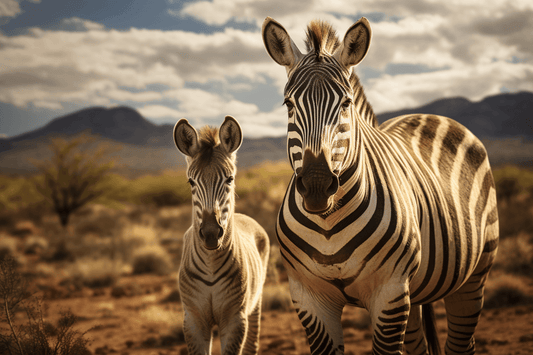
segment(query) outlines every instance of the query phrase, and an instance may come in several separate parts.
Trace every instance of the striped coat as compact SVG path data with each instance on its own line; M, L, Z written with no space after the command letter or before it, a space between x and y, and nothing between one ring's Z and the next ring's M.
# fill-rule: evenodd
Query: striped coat
M277 230L281 253L289 276L291 295L299 317L306 330L312 354L342 354L344 349L340 319L344 305L364 306L370 313L373 330L373 354L398 354L405 350L409 354L439 353L439 348L431 319L431 303L441 298L445 300L449 330L445 351L449 354L475 352L474 332L483 303L483 287L497 250L498 240L498 220L494 184L486 152L480 141L464 127L449 118L432 115L407 115L390 120L380 126L352 68L364 58L370 44L371 32L369 22L363 18L350 27L341 43L328 23L312 22L308 27L307 54L302 54L279 23L267 17L263 25L263 39L268 52L277 63L287 68L288 80L285 90L285 103L288 109L288 156L295 173L290 183L278 216Z
M179 286L184 312L184 331L189 354L211 354L213 326L219 326L222 354L256 354L258 350L263 285L265 281L269 254L269 240L265 230L249 216L234 213L235 197L234 187L236 151L242 142L242 133L238 122L228 115L219 129L205 128L198 133L184 118L175 125L174 136L177 148L186 156L188 165L187 174L192 191L193 209L193 223L184 236L183 255L179 273Z

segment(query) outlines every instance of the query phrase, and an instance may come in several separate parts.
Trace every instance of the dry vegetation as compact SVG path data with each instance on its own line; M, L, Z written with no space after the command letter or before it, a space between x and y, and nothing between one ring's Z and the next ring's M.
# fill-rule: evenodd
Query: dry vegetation
M60 326L67 324L74 334L90 341L82 344L93 354L185 354L181 324L182 314L176 279L181 257L182 236L191 223L190 194L183 171L167 171L157 175L131 179L112 174L106 182L110 187L107 193L72 214L68 225L64 229L53 210L37 192L32 180L40 177L0 176L0 260L13 256L18 271L29 283L28 290L43 304L38 317L28 318L28 313L21 310L14 312L14 321L23 326L31 321L49 324L50 333L43 333L51 343ZM478 338L478 352L491 354L528 353L533 351L533 333L530 319L533 312L533 171L507 167L494 171L498 189L501 236L499 255L488 282L486 305ZM256 167L239 171L237 175L237 211L248 214L265 227L271 239L272 247L267 284L264 290L261 344L262 354L308 354L305 335L292 308L286 280L275 237L275 218L292 172L286 163L265 163ZM347 353L369 353L371 341L368 316L364 310L349 308L343 317ZM437 308L439 334L443 343L445 335L444 311L441 303ZM510 335L504 335L499 329L504 318L509 320ZM9 335L9 330L2 322L0 332L4 336ZM215 353L220 350L215 342Z

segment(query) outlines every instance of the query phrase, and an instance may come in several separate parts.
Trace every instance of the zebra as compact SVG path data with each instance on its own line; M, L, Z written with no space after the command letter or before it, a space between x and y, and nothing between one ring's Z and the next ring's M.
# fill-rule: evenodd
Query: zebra
M236 153L242 142L242 131L238 122L231 116L227 116L219 129L206 126L198 132L184 119L179 120L174 127L173 136L177 149L186 156L188 182L191 188L193 213L191 226L184 235L182 260L179 272L179 286L184 312L183 328L189 354L211 354L213 327L219 327L222 354L254 354L258 353L262 296L262 291L266 276L270 245L267 233L256 221L246 215L234 213L235 199Z
M432 305L436 300L444 299L448 328L445 350L448 354L475 353L474 333L483 305L484 285L497 251L499 234L495 187L486 151L481 142L463 126L450 118L426 114L403 115L379 125L353 68L367 55L372 35L369 21L363 17L350 27L341 43L330 23L314 20L307 26L306 55L300 51L282 25L267 16L262 27L262 37L267 52L274 61L286 69L288 79L284 91L284 103L288 111L287 154L294 172L279 211L276 228L282 259L288 275L290 292L297 315L305 329L312 354L343 354L344 350L341 317L344 306L349 305L368 309L371 321L373 354L417 354L440 353Z

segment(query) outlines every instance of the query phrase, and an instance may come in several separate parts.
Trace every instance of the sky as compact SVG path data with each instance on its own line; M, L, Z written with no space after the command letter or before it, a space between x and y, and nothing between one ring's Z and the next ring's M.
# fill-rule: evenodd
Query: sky
M347 29L363 15L370 21L373 35L369 53L356 69L375 112L380 113L419 106L441 98L463 96L473 101L504 92L533 91L533 1L529 0L260 0L222 0L200 1L163 0L0 0L0 135L11 137L43 126L54 118L91 106L115 107L124 105L134 108L154 124L173 123L185 117L196 127L206 124L220 125L225 115L232 115L240 122L246 137L280 136L286 134L287 114L282 104L287 72L267 55L261 36L261 25L268 15L285 27L301 51L305 52L304 38L307 24L315 18L331 22L342 40Z

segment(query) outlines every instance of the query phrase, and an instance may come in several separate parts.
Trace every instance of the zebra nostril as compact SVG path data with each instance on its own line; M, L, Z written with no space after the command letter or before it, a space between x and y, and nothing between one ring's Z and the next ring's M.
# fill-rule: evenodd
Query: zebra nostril
M327 195L330 196L334 194L338 191L339 185L339 180L337 176L333 174L330 185L327 187L326 192Z
M298 191L302 196L306 194L307 190L307 189L304 184L303 180L301 176L297 176L296 181L296 187Z

